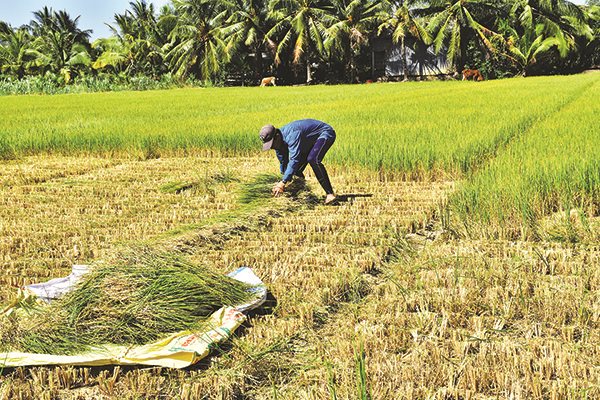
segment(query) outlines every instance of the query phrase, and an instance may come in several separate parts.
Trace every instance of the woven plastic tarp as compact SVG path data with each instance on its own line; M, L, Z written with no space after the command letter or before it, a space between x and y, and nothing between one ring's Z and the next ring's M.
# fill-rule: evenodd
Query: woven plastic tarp
M12 352L0 353L0 367L6 367L50 365L68 365L91 366L114 365L141 365L160 366L172 368L184 368L196 363L208 355L211 349L229 338L232 334L246 319L245 312L258 307L266 300L267 288L249 267L242 267L228 275L235 279L253 285L254 298L251 302L233 307L224 307L213 313L203 326L208 327L202 332L180 331L153 343L137 346L106 345L91 349L84 353L76 355L58 355ZM18 311L19 304L38 299L49 302L72 289L77 282L88 270L88 266L76 265L68 277L55 279L45 283L30 285L21 291L19 301L8 307L2 312L7 315Z

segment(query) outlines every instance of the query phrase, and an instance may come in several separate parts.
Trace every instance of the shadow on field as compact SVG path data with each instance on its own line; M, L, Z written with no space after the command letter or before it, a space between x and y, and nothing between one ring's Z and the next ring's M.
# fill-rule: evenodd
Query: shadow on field
M336 202L339 203L351 202L355 200L357 198L369 198L373 197L373 194L342 194L337 196Z

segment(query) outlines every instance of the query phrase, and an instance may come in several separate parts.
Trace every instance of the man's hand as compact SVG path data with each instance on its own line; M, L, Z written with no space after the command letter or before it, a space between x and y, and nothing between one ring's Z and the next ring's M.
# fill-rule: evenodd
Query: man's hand
M276 184L275 185L272 190L273 196L277 197L284 193L285 183L282 181L281 181Z

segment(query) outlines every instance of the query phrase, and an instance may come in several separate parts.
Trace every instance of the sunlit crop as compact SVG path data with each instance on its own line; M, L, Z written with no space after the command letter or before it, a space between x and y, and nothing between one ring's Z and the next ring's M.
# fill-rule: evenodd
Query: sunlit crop
M10 301L18 286L68 274L72 264L99 262L141 245L183 255L191 262L222 274L244 265L252 267L269 288L269 300L223 348L213 349L213 357L190 370L111 368L39 367L4 370L0 376L0 399L24 398L339 399L590 399L600 397L599 355L600 329L600 253L597 247L599 198L597 105L599 74L485 82L442 82L328 87L196 89L155 92L0 98L0 143L4 155L0 165L0 301ZM322 191L311 173L287 187L284 198L272 198L269 191L278 178L278 164L273 154L260 152L256 131L268 121L278 125L299 117L317 117L333 124L339 137L324 160L341 203L324 207ZM5 324L1 335L11 336Z
M546 119L534 125L505 149L483 170L474 174L454 199L454 208L461 220L484 223L478 227L498 235L521 235L538 237L543 234L543 218L554 214L573 226L581 225L590 232L590 219L600 215L600 126L598 122L600 82L596 81L577 99Z
M486 82L478 84L463 82L416 82L405 84L300 87L186 89L163 91L83 94L51 96L16 96L0 97L0 154L5 158L42 152L73 153L124 153L143 158L150 158L174 151L230 154L248 154L257 151L257 131L268 122L280 126L294 119L315 118L329 122L338 132L338 140L328 156L330 160L375 168L393 169L412 174L436 172L465 172L482 164L509 140L528 129L539 120L551 115L578 96L598 78L595 74L572 77L549 77Z

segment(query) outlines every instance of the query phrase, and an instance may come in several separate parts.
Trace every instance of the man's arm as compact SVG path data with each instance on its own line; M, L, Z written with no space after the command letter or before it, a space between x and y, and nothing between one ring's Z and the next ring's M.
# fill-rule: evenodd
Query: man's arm
M287 147L285 149L281 150L277 149L275 152L278 159L280 163L280 170L281 174L284 174L287 168L289 159L289 153Z
M288 161L287 166L283 175L282 181L286 183L291 181L294 175L297 171L301 164L300 143L300 137L294 142L289 144L288 145Z

